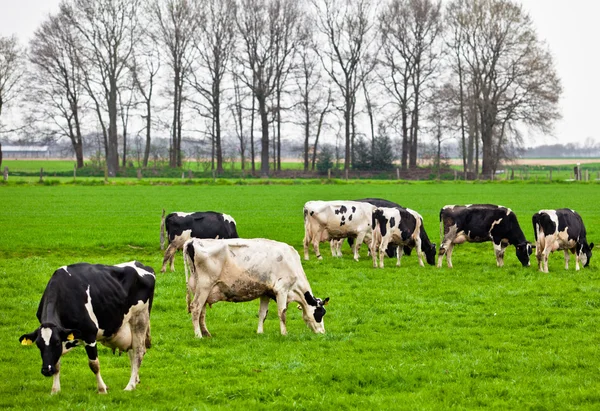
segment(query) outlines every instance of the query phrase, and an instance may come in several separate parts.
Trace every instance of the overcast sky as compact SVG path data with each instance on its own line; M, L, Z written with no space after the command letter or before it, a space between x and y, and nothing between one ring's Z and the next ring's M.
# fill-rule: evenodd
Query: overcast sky
M528 145L559 142L578 142L590 137L600 141L600 128L596 116L600 116L600 82L598 74L600 70L600 2L596 0L522 0L523 7L531 16L540 38L546 42L554 56L557 70L562 81L564 91L560 105L563 117L555 126L554 137L537 135L527 138ZM22 43L26 44L39 24L49 13L57 12L59 0L0 0L0 34L4 36L16 34Z

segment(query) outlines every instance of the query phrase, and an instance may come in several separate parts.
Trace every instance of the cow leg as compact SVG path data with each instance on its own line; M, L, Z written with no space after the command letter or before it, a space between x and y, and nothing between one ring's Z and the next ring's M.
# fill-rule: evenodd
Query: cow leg
M330 242L330 247L331 253L333 257L338 257L338 240L334 239L331 239ZM341 253L340 251L340 255L341 257Z
M163 264L161 270L162 274L166 271L167 263L168 261L170 264L172 273L174 270L174 257L177 250L177 249L171 242L168 247L165 253L163 260Z
M552 251L552 247L555 240L553 236L549 237L544 237L544 240L542 250L542 272L546 273L550 272L548 271L548 267L549 255L550 255Z
M60 383L60 358L55 365L56 372L53 376L53 382L51 392L51 394L55 394L59 392L60 392L61 388Z
M279 293L276 298L278 310L278 313L280 321L280 330L282 335L287 335L286 323L287 307L287 293Z
M396 253L397 251L397 262L396 266L400 267L401 265L401 259L403 255L404 250L402 245L398 245L397 248Z
M576 248L572 250L575 256L576 264L576 271L578 271L580 270L580 266L579 262L580 258L580 254L578 252L577 254Z
M102 394L106 394L108 388L104 382L101 376L100 371L100 366L98 357L97 352L97 341L88 344L86 341L85 349L88 356L88 363L89 367L96 376L98 393Z
M206 315L206 310L207 304L205 304L200 314L200 327L202 335L202 336L207 337L212 337L206 326L206 319L205 321Z
M146 351L146 336L149 331L149 311L146 309L136 315L130 320L130 324L132 336L132 347L128 352L130 360L131 372L130 379L125 389L127 391L134 390L139 382L139 370Z
M570 259L569 250L567 249L564 250L565 266L565 270L568 270L569 261Z
M196 286L195 296L190 305L192 316L192 321L196 337L201 338L204 336L209 337L211 336L206 328L205 321L206 302L213 285L208 281L202 281L202 278L198 278Z
M378 241L374 240L376 239L374 237L369 248L369 251L371 255L374 269L375 267L376 269L378 265L377 262L377 247Z
M320 253L319 246L320 240L319 242L320 235L316 236L314 236L313 241L312 239L314 251L317 258L317 259L322 260L322 256Z
M536 258L538 263L538 267L539 271L543 271L543 256L545 240L544 236L538 233L538 239L536 242Z
M497 243L493 240L493 245L496 257L498 267L503 267L504 263L504 257L505 247L502 242Z
M309 260L309 249L310 239L307 233L305 231L305 236L303 240L304 255L304 259L307 260Z
M379 266L380 268L384 268L384 260L386 251L389 243L389 239L387 239L383 238L380 244L379 249Z
M420 266L423 267L424 267L423 256L422 248L422 244L421 240L419 236L417 236L414 239L416 245L415 249L416 249L419 262Z
M357 261L359 260L359 252L360 246L364 240L366 235L366 233L362 232L364 233L359 233L356 239L353 250L354 252L354 260Z
M454 246L455 245L451 243L448 247L446 251L447 266L450 268L454 267L453 266L452 263L452 259L451 259Z
M262 296L264 297L260 297L259 316L257 333L262 335L263 331L264 322L268 313L268 306L270 301L269 297Z

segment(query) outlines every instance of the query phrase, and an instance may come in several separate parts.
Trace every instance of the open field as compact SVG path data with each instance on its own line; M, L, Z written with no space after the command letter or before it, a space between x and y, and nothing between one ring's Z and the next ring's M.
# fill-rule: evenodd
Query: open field
M313 409L317 408L437 410L446 408L543 409L598 409L600 405L600 268L600 257L592 258L590 267L575 273L573 258L570 270L565 272L562 252L551 255L549 275L538 272L535 265L523 269L510 246L503 268L497 268L491 243L456 246L453 258L454 268L419 267L415 255L403 257L401 268L388 259L385 269L374 269L363 247L359 263L353 261L346 243L342 260L330 257L327 243L322 245L323 262L312 257L303 264L315 295L332 298L325 317L326 335L312 335L293 304L288 311L288 337L281 337L273 302L262 335L256 335L258 302L215 304L206 315L212 339L196 339L185 304L182 254L176 256L176 273L157 274L155 301L151 318L153 347L148 351L140 371L141 382L135 392L122 392L129 378L129 359L99 347L100 365L110 393L104 397L95 393L95 380L82 347L63 357L61 373L62 393L50 397L51 379L41 376L38 348L19 346L18 337L38 326L35 314L39 300L52 271L63 265L82 261L111 264L137 259L159 271L162 259L159 243L160 211L218 210L234 215L242 237L264 237L286 242L301 252L303 233L302 206L306 201L382 197L421 212L430 238L439 244L438 210L445 204L494 203L513 208L528 239L533 240L532 214L542 208L570 207L580 212L586 224L589 242L600 243L600 187L595 183L543 184L513 182L441 183L429 182L409 183L217 185L56 185L18 184L10 182L0 186L0 341L0 408L28 409Z

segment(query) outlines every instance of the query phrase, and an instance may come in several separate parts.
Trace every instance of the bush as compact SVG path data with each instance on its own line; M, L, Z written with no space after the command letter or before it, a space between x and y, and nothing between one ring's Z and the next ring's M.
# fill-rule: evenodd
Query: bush
M321 174L326 174L329 169L335 168L334 157L334 150L332 146L326 144L322 145L321 149L317 155L317 160L316 165L317 171Z

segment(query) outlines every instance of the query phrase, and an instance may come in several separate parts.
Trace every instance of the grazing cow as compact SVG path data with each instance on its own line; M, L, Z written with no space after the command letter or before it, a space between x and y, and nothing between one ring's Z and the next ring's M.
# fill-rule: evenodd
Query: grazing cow
M164 231L166 227L169 244L164 256L161 272L166 272L167 262L170 262L171 271L174 271L174 257L177 250L182 250L185 242L191 238L238 238L235 221L230 215L209 211L203 212L183 213L179 212L171 213L165 219L163 210L161 226L161 249L164 249Z
M498 267L504 266L504 253L507 246L513 244L516 248L516 255L523 266L529 266L529 257L532 252L532 246L526 239L520 227L516 216L512 210L501 206L485 204L476 204L474 205L446 205L440 211L440 224L443 231L443 239L440 247L437 266L441 267L444 255L446 256L448 267L452 267L451 255L454 245L466 242L480 242L493 241Z
M564 250L565 262L565 269L568 269L569 257L569 251L576 255L576 272L580 269L579 262L586 268L589 264L592 254L593 243L588 245L586 237L586 230L580 215L573 210L565 208L554 210L541 210L532 217L533 226L536 240L536 254L539 270L548 273L548 259L551 252L558 250Z
M304 249L304 259L309 260L309 244L313 244L314 250L318 259L322 259L319 249L319 242L331 240L332 255L337 256L342 254L336 252L341 244L340 240L344 238L352 238L357 240L352 246L354 258L357 262L359 257L358 251L363 241L370 243L372 232L372 212L376 207L371 204L353 201L308 201L304 206L305 237L303 241Z
M378 207L373 213L373 237L370 250L373 260L373 266L377 268L377 252L379 249L379 267L384 268L384 253L387 249L389 254L389 246L397 248L396 252L397 258L397 266L400 266L403 253L403 247L407 247L411 245L416 248L420 266L424 266L422 258L423 253L422 248L421 233L423 220L420 214L413 210L399 207L390 208L388 207ZM427 260L431 265L435 264L435 243L431 248L433 252L426 255Z
M422 217L420 217L420 228L419 235L421 242L421 249L425 254L428 264L435 265L436 244L431 242L425 230ZM366 198L355 201L366 202L372 204L378 207L399 208L403 214L408 209L396 203L384 199L374 198ZM410 256L412 249L416 247L416 242L410 239L403 247L402 253ZM396 245L391 242L386 250L386 254L391 258L397 256ZM409 213L405 216L411 221L408 227L405 226L405 230L413 230L416 225L416 221L413 220L413 215ZM351 239L349 239L349 243L351 244Z
M324 300L315 298L301 264L300 257L297 251L287 244L267 239L228 239L224 240L192 239L184 244L184 261L191 274L187 280L188 295L191 295L191 304L187 307L191 313L196 337L211 336L205 324L206 306L220 301L243 302L260 298L259 316L257 333L262 333L270 298L277 302L281 334L286 335L286 315L288 303L294 301L300 304L305 322L314 333L325 333L323 318L329 297Z
M61 267L54 272L47 285L38 308L37 317L41 326L31 333L21 336L19 340L24 346L35 342L41 352L43 362L41 371L44 376L53 376L52 394L60 391L60 359L62 355L80 343L84 343L89 362L89 367L96 376L98 393L107 393L107 388L100 374L100 367L97 351L97 341L115 350L128 351L131 365L131 376L125 390L133 390L139 382L139 369L147 347L150 347L150 314L154 292L155 278L153 269L135 261L112 266L81 263Z

